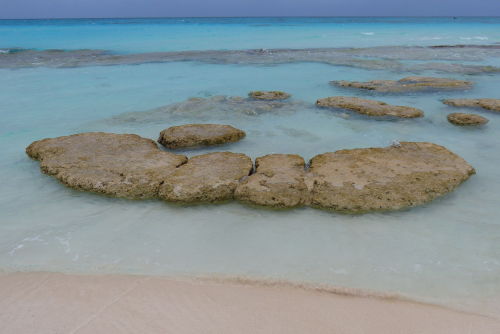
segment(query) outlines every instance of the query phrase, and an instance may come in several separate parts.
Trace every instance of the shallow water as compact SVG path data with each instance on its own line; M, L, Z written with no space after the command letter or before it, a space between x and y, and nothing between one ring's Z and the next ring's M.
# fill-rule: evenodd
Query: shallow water
M443 105L439 99L450 97L500 97L498 74L465 75L454 73L445 76L475 81L476 85L470 91L385 95L342 89L327 84L331 80L399 79L413 72L374 70L301 62L268 66L244 64L212 64L200 62L171 62L130 66L90 66L74 68L50 68L0 69L0 148L2 152L0 182L0 270L47 270L91 273L98 272L179 275L237 275L322 283L397 293L414 298L498 315L500 290L500 168L500 114L479 110L475 111L491 120L485 127L472 129L453 126L446 121L447 113L462 110ZM242 141L229 146L181 152L191 156L211 151L226 150L245 153L254 158L268 153L297 153L308 159L319 153L354 147L387 146L394 140L429 141L443 145L463 157L476 168L478 173L451 194L425 206L404 211L350 216L306 208L285 211L257 209L235 203L183 207L156 201L128 201L74 191L63 186L56 180L39 172L38 165L24 154L24 148L34 140L85 131L102 131L139 134L154 139L164 127L190 122L222 122L244 129L248 136ZM488 36L487 44L500 43L500 20L418 23L405 21L344 23L312 20L298 25L305 33L292 40L285 35L295 28L295 20L254 27L249 22L207 23L160 24L149 22L118 25L103 22L96 24L106 37L91 38L86 35L93 28L92 21L62 24L0 21L0 49L18 47L60 48L67 49L86 47L126 52L262 47L332 47L307 36L306 32L342 28L376 33L345 39L343 47L367 46L365 39L382 33L392 38L376 40L371 46L382 45L428 44L417 39L430 35L463 36ZM255 115L230 111L222 104L214 104L216 112L188 111L171 114L169 106L193 97L210 98L217 95L242 96L255 89L280 89L293 94L293 104L276 112ZM424 110L425 118L399 121L379 121L336 111L317 109L313 106L315 99L335 95L350 95L379 99L393 104L414 106ZM181 34L185 39L165 45L159 37L161 31ZM110 44L107 38L125 33L134 30L129 39ZM241 31L264 31L250 40L238 37ZM214 30L213 44L195 31ZM82 36L69 41L65 36L72 34L73 29L80 29ZM498 62L490 58L474 61L480 65ZM425 70L424 75L444 75ZM454 37L445 43L461 43ZM399 38L396 32L410 30ZM159 34L147 35L148 28Z

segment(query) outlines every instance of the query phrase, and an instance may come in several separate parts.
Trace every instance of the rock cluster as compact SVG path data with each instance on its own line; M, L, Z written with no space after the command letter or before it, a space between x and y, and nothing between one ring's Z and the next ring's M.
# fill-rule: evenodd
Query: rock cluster
M390 105L381 101L364 99L355 97L335 96L337 97L330 97L317 100L316 105L320 107L345 109L353 111L364 115L380 117L381 116L389 116L403 118L414 118L421 117L425 114L419 109L406 106L400 106Z
M489 120L486 118L476 114L462 113L452 113L447 116L448 121L453 124L461 126L477 125L481 125L486 124Z
M186 124L188 125L174 126L161 131L158 142L164 146L171 149L187 148L192 147L216 145L235 142L245 137L245 132L229 125L213 124Z
M248 94L249 98L260 100L284 100L290 98L291 95L285 92L279 91L253 91Z
M430 143L419 143L405 142L389 147L342 150L318 155L311 159L309 169L305 168L304 160L298 155L274 154L256 159L256 171L252 174L253 165L251 159L242 153L218 152L191 157L188 161L184 156L161 151L153 141L130 134L84 133L75 135L41 140L33 143L26 149L29 156L40 161L42 171L54 176L69 186L81 190L92 191L118 197L135 198L159 197L167 201L185 203L216 202L235 198L244 202L273 207L292 207L304 205L345 212L356 213L383 210L396 210L423 204L451 191L475 173L474 169L463 159L441 146Z
M468 81L445 78L423 77L413 76L411 77L406 77L396 81L394 80L375 80L366 82L344 81L331 81L330 83L337 86L355 88L370 90L381 92L391 93L410 92L430 90L470 89L473 83Z
M443 100L443 104L444 103L451 106L458 107L483 108L487 110L496 111L500 111L500 99L481 98L479 99L449 99Z
M90 132L55 138L51 138L33 142L26 150L27 154L32 158L40 161L41 172L54 176L68 186L76 189L95 192L117 197L140 199L156 197L160 186L166 177L187 161L185 156L162 151L153 140L148 139L132 134L117 134L97 132Z

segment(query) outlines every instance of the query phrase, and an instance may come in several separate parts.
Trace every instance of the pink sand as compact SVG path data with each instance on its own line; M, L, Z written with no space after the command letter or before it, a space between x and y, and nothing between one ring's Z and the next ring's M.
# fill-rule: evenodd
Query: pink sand
M174 279L159 277L120 275L70 275L51 273L0 273L0 333L38 334L53 333L103 334L126 333L143 334L156 333L195 334L253 333L275 333L382 334L423 334L500 333L500 320L451 310L435 306L387 298L349 296L320 290L305 289L288 285L269 285L235 281Z

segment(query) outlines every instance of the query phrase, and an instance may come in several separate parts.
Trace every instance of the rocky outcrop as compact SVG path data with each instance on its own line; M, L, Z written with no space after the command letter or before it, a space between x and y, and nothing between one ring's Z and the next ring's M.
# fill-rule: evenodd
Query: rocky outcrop
M481 108L488 110L495 111L500 111L500 99L478 98L480 99L449 99L443 100L443 104L444 103L451 106L458 107Z
M486 124L489 120L486 118L476 114L460 113L452 113L447 116L448 121L453 124L461 126L468 126L472 125L474 126Z
M410 92L432 90L443 90L466 89L471 88L473 83L468 81L445 78L423 77L413 76L411 77L406 77L396 81L394 80L376 80L365 82L343 81L331 81L330 84L343 87L356 88L391 93Z
M404 106L398 106L390 105L381 101L364 99L355 97L336 96L338 97L330 97L317 100L316 105L320 107L329 108L337 108L350 110L365 115L378 117L385 116L389 116L403 118L412 118L421 117L425 114L420 109Z
M396 210L423 204L428 202L451 191L475 173L474 169L463 159L441 146L435 144L422 142L418 143L408 142L403 142L396 145L384 148L371 148L344 150L318 155L311 159L310 170L312 180L311 193L311 205L315 207L331 209L338 211L353 213L387 210Z
M165 152L159 149L154 141L132 134L117 134L97 132L92 132L35 141L27 147L26 151L29 156L39 161L42 172L54 176L65 184L75 189L95 192L117 197L130 198L149 198L156 197L159 187L163 180L179 166L188 161L185 156Z
M229 125L215 124L186 124L188 125L174 126L161 131L158 142L164 146L171 149L216 145L235 142L245 137L245 132Z
M247 156L243 154L227 152L217 152L197 156L190 158L188 162L166 177L163 184L160 188L159 197L167 201L185 203L214 202L228 200L234 198L234 192L240 180L244 177L250 174L253 168L252 160Z
M285 92L279 91L253 91L248 94L249 98L260 100L284 100L290 98L291 95Z
M235 194L235 198L243 202L270 207L283 208L287 208L299 206L306 203L309 195L305 180L305 163L303 158L297 155L287 154L271 154L256 159L256 172L247 178L238 185Z

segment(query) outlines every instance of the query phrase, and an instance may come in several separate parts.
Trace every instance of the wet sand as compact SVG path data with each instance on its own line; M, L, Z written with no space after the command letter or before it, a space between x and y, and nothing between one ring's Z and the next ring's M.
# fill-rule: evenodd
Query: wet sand
M388 297L355 296L353 291L311 289L284 284L270 284L238 280L176 279L163 277L120 275L70 275L54 273L0 273L0 333L80 333L104 334L115 333L253 333L337 333L368 333L373 334L410 333L457 333L500 333L500 321L496 319Z

